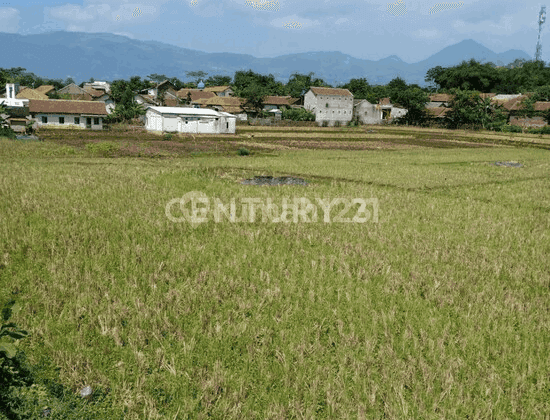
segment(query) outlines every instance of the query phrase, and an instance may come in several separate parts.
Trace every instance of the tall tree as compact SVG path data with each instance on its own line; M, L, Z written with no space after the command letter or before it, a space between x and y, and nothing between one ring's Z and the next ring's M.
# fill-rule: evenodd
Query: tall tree
M426 115L426 104L429 100L427 93L418 88L410 88L393 92L390 96L392 103L398 104L407 110L407 113L399 121L412 125L420 125L425 121Z
M186 71L186 76L193 79L193 81L197 84L202 80L208 75L208 73L203 71Z
M125 90L120 100L116 105L113 111L109 116L108 120L113 121L130 121L135 118L145 114L145 109L139 104L135 102L134 98L134 94L128 85Z
M204 81L206 87L207 86L223 86L230 85L231 83L231 76L215 75L210 77Z
M445 122L448 128L453 129L462 127L477 128L486 128L491 123L506 121L506 116L501 107L493 102L490 98L482 99L478 91L469 91L454 89L450 92L455 96L450 102L448 107L452 109L446 113Z
M308 91L310 87L331 87L322 79L314 77L314 72L310 72L308 75L298 73L296 72L291 75L286 85L286 94L296 98L300 97Z
M368 82L366 78L360 78L358 79L352 79L347 83L341 86L342 88L347 89L353 94L355 99L367 99L371 91L371 87Z

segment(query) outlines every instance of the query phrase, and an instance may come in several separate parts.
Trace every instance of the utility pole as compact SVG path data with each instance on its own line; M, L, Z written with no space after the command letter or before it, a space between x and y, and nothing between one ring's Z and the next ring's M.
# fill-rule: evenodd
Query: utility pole
M540 11L539 14L539 23L538 40L536 48L535 59L535 61L541 61L542 50L541 39L540 41L541 35L542 27L545 21L545 11L546 7L542 6Z

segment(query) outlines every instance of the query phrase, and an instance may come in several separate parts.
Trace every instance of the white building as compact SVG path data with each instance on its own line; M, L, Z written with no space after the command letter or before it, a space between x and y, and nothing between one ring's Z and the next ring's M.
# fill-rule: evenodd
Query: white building
M315 114L316 122L320 125L326 122L329 126L333 126L337 123L344 125L353 119L353 94L347 89L343 89L316 87L311 87L304 97L304 108L310 110Z
M95 130L99 130L103 129L103 118L108 116L104 102L61 100L30 100L29 109L29 113L39 126L50 126L72 128L87 128Z
M89 88L95 89L97 90L101 90L106 93L110 94L110 85L108 82L102 81L93 81L95 82L90 82L84 83L83 87L84 89Z
M177 107L163 107L151 106L147 108L145 119L145 128L150 131L171 132L220 134L225 133L235 134L236 116L225 112L220 112L209 109L204 109Z
M358 119L363 124L380 124L386 122L388 122L393 119L402 117L407 113L406 109L398 107L390 103L389 98L384 98L379 101L379 104L373 104L366 100L366 99L354 101L354 117Z
M30 104L28 99L16 99L16 97L19 92L19 83L6 83L6 91L5 98L0 98L0 105L7 107L26 107Z

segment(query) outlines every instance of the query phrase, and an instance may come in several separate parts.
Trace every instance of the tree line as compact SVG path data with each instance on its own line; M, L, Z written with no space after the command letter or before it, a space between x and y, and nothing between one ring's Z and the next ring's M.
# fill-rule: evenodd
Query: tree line
M455 98L450 105L453 109L447 113L446 122L449 127L456 127L467 124L484 127L503 119L504 114L500 108L487 99L482 99L477 92L509 94L531 92L535 93L526 102L525 115L532 115L534 111L532 104L537 100L550 100L550 68L543 61L528 61L516 60L506 66L498 67L492 63L481 63L473 59L450 67L435 66L427 71L425 81L430 85L422 87L417 84L408 84L401 77L396 77L385 85L371 85L366 78L353 78L346 83L334 86L311 72L307 74L293 73L286 83L277 80L273 74L264 75L251 70L235 72L233 78L226 75L209 75L203 71L189 71L185 74L192 81L184 82L177 78L155 73L143 78L134 76L127 80L119 79L111 82L111 95L118 107L114 115L125 119L139 110L133 102L133 93L147 89L165 80L170 81L177 90L184 88L196 88L201 79L207 87L225 85L231 86L236 96L246 99L246 106L257 111L261 110L266 96L288 96L300 98L313 86L344 88L350 90L355 99L365 99L372 103L377 103L382 98L389 97L392 103L400 105L409 111L400 121L409 124L423 124L428 118L425 107L429 100L428 95L435 93L452 93ZM32 87L49 84L59 89L65 85L74 82L70 77L65 80L42 78L20 67L8 69L0 68L0 86L9 81Z

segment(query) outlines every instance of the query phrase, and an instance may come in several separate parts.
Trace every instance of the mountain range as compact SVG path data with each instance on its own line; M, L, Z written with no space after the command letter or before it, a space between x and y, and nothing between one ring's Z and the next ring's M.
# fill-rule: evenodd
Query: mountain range
M473 40L469 39L447 47L424 60L414 63L406 63L395 55L376 61L360 59L336 51L328 52L312 52L284 55L271 58L257 58L251 55L230 53L209 53L179 47L161 42L136 40L125 36L106 33L90 33L58 31L40 34L26 35L0 33L0 68L21 67L42 77L63 80L70 76L78 83L91 79L104 80L128 79L135 75L143 77L156 73L178 78L183 81L187 80L185 72L201 70L211 75L233 75L235 71L251 69L261 74L273 74L278 80L286 81L293 72L305 74L310 72L332 84L345 83L350 79L364 77L372 84L385 84L398 75L409 83L426 84L424 78L428 69L437 66L448 67L473 58L482 62L492 62L498 65L506 65L517 59L530 60L530 56L522 50L511 50L498 54Z

